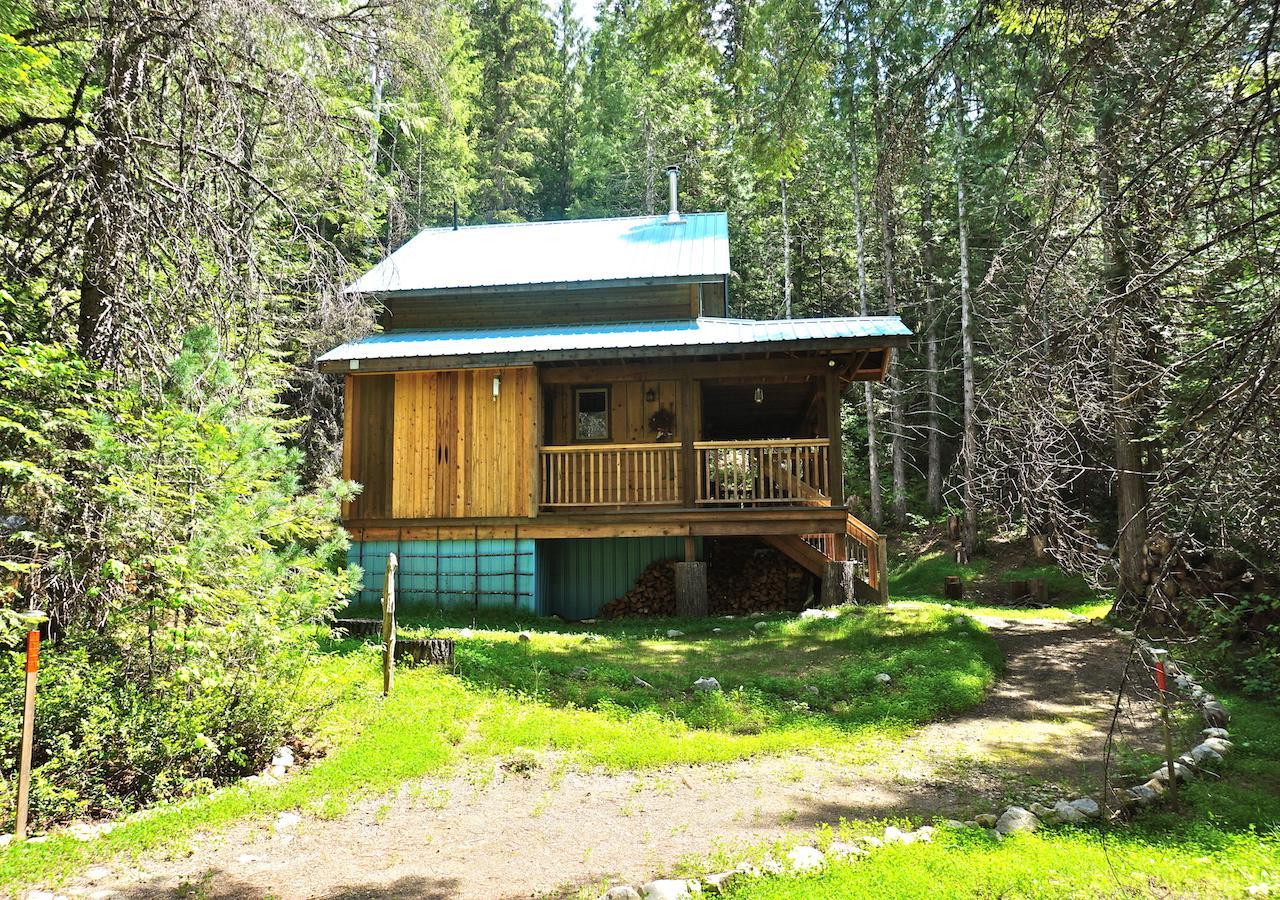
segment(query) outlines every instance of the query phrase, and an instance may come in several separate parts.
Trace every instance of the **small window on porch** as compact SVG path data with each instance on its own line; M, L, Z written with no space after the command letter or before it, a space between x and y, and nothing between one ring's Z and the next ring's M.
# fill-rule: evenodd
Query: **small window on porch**
M580 388L575 390L575 438L579 441L608 441L610 432L609 427L609 390L606 386L597 388Z

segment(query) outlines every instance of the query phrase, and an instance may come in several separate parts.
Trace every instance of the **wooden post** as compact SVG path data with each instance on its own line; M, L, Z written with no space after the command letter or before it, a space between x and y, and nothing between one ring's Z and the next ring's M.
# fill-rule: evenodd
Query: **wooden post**
M828 492L833 506L839 506L839 498L844 497L840 404L841 390L839 374L834 370L828 370L825 378L826 410L828 437Z
M1168 787L1173 810L1178 811L1178 784L1172 734L1169 718L1169 704L1167 692L1166 659L1169 651L1161 649L1154 649L1150 651L1154 661L1154 673L1159 695L1161 716L1166 756Z
M15 838L19 840L26 839L28 816L36 690L40 637L37 626L28 631L26 641L25 690L17 801Z
M688 563L697 561L697 549L696 538L691 535L684 536L684 561Z
M1049 597L1047 583L1045 579L1041 578L1028 579L1028 592L1034 604L1041 607L1047 607L1049 604Z
M889 600L888 558L887 549L887 538L883 535L878 535L876 548L877 570L877 582L875 586L879 590L881 604L888 604Z
M396 595L396 577L398 566L398 560L395 553L388 553L382 602L383 610L382 630L383 650L383 697L390 695L393 684L395 657L396 627L395 615Z
M960 576L945 576L944 585L944 598L948 600L959 600L963 599L964 586Z
M695 419L694 391L697 383L687 374L680 380L680 390L681 412L678 426L681 437L681 492L682 504L690 509L696 505L699 477L694 443L697 438L698 424Z
M676 614L682 617L705 617L709 611L705 562L686 562L675 564Z

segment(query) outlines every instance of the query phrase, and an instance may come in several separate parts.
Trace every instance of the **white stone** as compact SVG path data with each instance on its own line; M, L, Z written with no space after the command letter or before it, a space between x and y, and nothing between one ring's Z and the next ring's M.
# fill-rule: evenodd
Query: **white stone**
M808 693L814 695L820 694L819 689L814 685L805 685L804 690Z
M637 676L633 676L632 681L633 685L646 688L652 688L653 686L648 682L641 678Z
M1081 824L1089 820L1087 815L1067 801L1058 801L1053 808L1053 812L1058 821L1067 824Z
M532 639L532 633L526 630L518 632L518 640L521 642L530 642Z
M1188 782L1193 776L1192 770L1182 763L1175 762L1174 767L1175 776L1179 782ZM1166 764L1162 766L1147 776L1149 780L1155 779L1165 784L1168 780L1168 772Z
M1188 755L1196 766L1214 765L1220 764L1224 758L1214 749L1204 744L1200 744L1192 748Z
M589 672L585 667L579 666L571 671L571 676L577 679L584 679L589 676Z
M110 876L110 869L103 866L94 866L85 871L85 877L91 881L96 881Z
M1035 815L1025 808L1014 806L1005 810L996 823L995 829L998 833L1007 834L1018 832L1031 832L1036 831L1039 825L1039 820Z
M688 881L680 879L660 879L644 884L640 891L642 897L658 900L684 900L691 897Z
M790 849L787 854L787 861L791 868L797 871L807 871L819 868L825 865L825 858L822 852L811 846L797 846Z
M1222 738L1210 737L1201 742L1201 746L1207 747L1224 756L1235 745L1230 741Z
M1230 720L1230 715L1223 705L1215 700L1208 700L1209 695L1206 695L1206 701L1201 708L1202 714L1208 726L1223 728Z
M1201 730L1203 735L1208 738L1226 739L1230 737L1230 733L1225 728L1215 727L1211 727Z
M839 612L831 609L824 609L813 608L803 610L799 615L799 619L834 619L839 617Z
M833 841L828 847L826 855L831 858L840 859L863 856L868 855L868 851L855 845L849 843L837 841Z
M765 621L756 622L753 626L753 630L761 630L768 627L770 623Z
M721 690L721 686L717 679L713 677L703 677L696 680L692 687L695 692L716 692Z
M934 827L925 825L917 829L915 833L919 841L926 843L931 842L936 829Z
M630 885L619 885L611 888L601 895L600 900L640 900L641 895L635 888Z
M857 838L858 841L864 845L873 849L877 849L884 846L884 842L876 837L867 835Z
M731 870L702 876L700 880L703 886L704 892L717 894L721 893L732 883L744 877L744 873L738 870Z
M1083 797L1070 801L1070 805L1091 819L1095 819L1101 817L1101 810L1098 803L1090 797Z
M684 632L676 629L671 629L666 632L666 636L669 638L675 638L679 637L684 636Z
M620 885L608 889L598 900L640 900L641 895L635 888L630 885Z
M875 681L880 684L889 684L892 680L891 676L886 673L878 673L874 678Z
M288 771L286 767L282 765L275 765L270 768L266 774L277 781L285 778Z
M287 746L282 746L277 748L272 757L270 763L271 767L292 767L295 763L295 756L293 750Z
M473 637L474 633L472 629L468 628L461 628L458 633L459 637L464 638L469 638Z
M276 829L282 831L290 829L297 825L301 822L301 816L295 813L289 812L282 812L277 818L275 824Z
M1273 886L1267 883L1253 885L1246 887L1246 895L1252 897L1270 897L1273 893Z
M723 629L719 627L715 627L712 629L712 633L716 633L717 634L722 633Z
M893 826L887 826L884 830L882 838L884 844L903 844L912 843L913 840L908 839L908 835L899 829Z
M1148 783L1132 787L1128 790L1137 798L1139 805L1144 806L1151 806L1159 800L1160 793L1153 788Z

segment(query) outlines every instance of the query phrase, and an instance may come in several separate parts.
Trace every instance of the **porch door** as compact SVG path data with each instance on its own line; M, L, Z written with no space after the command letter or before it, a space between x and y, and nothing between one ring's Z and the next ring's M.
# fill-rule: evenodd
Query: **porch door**
M436 384L435 391L435 410L434 437L435 451L433 489L428 517L453 517L465 514L457 508L463 499L459 495L460 472L462 463L460 441L459 372L439 372L431 375Z

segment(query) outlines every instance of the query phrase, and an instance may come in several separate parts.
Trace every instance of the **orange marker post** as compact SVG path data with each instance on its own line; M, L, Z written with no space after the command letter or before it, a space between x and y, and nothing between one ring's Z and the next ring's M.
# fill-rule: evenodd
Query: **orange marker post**
M36 689L39 655L40 637L38 628L33 628L27 632L26 641L25 694L17 803L15 836L19 840L26 839L29 800Z
M1175 756L1174 757L1167 683L1166 660L1169 652L1162 649L1154 649L1150 651L1154 661L1154 674L1160 700L1160 707L1166 755L1168 786L1171 803L1175 811L1178 809L1178 787Z

